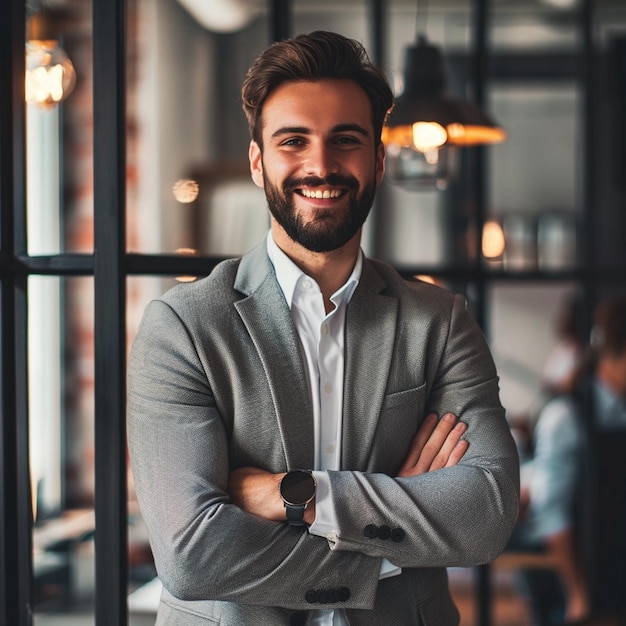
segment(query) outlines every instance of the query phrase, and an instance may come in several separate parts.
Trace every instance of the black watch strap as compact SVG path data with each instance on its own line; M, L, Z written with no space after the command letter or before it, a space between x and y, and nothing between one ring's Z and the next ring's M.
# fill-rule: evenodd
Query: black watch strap
M286 515L288 523L293 526L305 526L306 524L303 519L304 517L305 505L292 505L285 503Z

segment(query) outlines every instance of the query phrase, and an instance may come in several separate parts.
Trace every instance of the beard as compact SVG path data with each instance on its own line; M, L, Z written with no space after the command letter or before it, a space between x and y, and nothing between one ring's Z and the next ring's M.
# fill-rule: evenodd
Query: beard
M298 179L291 177L285 180L281 190L266 177L263 171L265 193L269 209L272 215L292 240L313 252L330 252L343 246L357 233L364 223L371 209L375 194L376 187L373 183L367 186L359 194L359 183L354 177L331 174L324 178L310 177ZM293 197L296 189L304 186L314 187L323 185L347 187L349 195L349 203L348 210L338 209L319 209L313 220L305 223L301 215L297 213Z

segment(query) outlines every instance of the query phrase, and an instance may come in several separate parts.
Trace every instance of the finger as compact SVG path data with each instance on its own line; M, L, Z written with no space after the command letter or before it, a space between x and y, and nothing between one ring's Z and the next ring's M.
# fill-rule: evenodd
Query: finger
M446 437L445 441L441 445L439 450L433 459L427 471L431 471L448 466L448 462L460 441L462 436L466 430L466 425L462 422L458 422L450 431Z
M431 413L424 419L412 441L408 452L404 462L398 472L398 476L411 475L413 469L417 463L423 449L432 433L435 429L437 425L437 414Z
M469 442L461 439L453 449L447 462L445 467L451 467L457 464L461 459L463 457L469 446Z
M444 466L445 464L442 459L447 459L451 449L459 441L460 433L451 445L446 443L457 422L456 416L450 413L446 413L439 421L435 429L424 446L420 456L415 465L415 473L418 474L427 472Z

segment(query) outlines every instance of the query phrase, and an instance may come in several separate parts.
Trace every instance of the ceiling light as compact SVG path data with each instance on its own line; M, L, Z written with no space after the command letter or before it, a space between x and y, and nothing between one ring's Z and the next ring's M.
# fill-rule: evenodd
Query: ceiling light
M33 15L27 22L25 96L26 102L34 104L46 109L52 108L69 96L75 86L76 76L74 66L65 51L59 44L59 37L60 33L59 22L51 12L44 9Z
M259 12L249 0L178 0L198 23L210 31L226 33L239 31L247 25Z
M411 157L411 153L427 154L445 149L453 152L454 148L502 142L506 139L506 132L473 104L456 97L445 90L445 77L443 57L439 49L427 43L426 38L420 34L415 45L409 46L406 51L404 90L396 99L394 107L384 126L382 137L390 155L404 155L405 162L411 159L417 162L424 160L416 156ZM402 175L403 165L391 162L390 167L392 181L396 171L402 176L396 182L408 184L410 175ZM441 162L454 160L442 157L436 185L441 188L441 180L452 177L452 172L441 171Z

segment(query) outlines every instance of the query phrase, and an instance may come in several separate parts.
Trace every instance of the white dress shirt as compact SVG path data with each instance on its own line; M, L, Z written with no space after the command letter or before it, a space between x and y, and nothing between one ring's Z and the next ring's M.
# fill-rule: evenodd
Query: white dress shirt
M300 338L305 354L314 413L314 474L317 482L315 522L309 527L309 532L332 541L336 533L335 513L329 490L329 482L326 470L338 470L340 466L344 367L344 335L346 308L360 280L362 268L362 251L358 256L352 273L344 285L330 297L334 308L326 315L322 293L317 282L299 269L276 244L270 232L267 238L268 255L275 268L277 279L292 313L294 324ZM316 610L311 624L315 626L347 626L347 620L343 610ZM381 577L398 574L402 570L384 560L381 569Z

